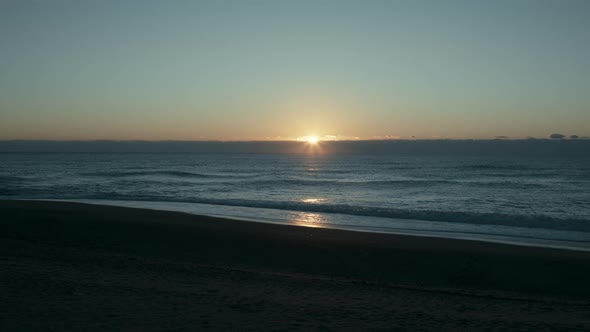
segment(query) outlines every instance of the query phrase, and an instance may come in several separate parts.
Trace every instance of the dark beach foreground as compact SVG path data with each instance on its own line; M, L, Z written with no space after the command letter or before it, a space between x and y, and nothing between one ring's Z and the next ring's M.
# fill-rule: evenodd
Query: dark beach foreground
M47 201L0 201L0 331L120 330L136 331L253 330L590 330L590 253L459 240L357 232L237 221L171 212Z

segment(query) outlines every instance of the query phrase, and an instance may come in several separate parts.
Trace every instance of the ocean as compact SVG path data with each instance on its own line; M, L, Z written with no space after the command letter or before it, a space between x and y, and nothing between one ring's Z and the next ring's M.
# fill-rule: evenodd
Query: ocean
M590 250L590 159L557 157L462 155L323 154L189 153L0 153L0 199L29 199L62 200L178 211L256 221L316 227L326 227L363 231L449 237L540 246L560 247L581 250Z

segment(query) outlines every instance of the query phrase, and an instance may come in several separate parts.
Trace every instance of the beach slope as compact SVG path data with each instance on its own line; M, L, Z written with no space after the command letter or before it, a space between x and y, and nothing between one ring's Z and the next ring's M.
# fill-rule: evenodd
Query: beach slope
M36 201L0 201L0 294L0 330L12 331L63 330L130 330L145 331L210 329L215 330L351 330L380 329L473 330L504 329L561 330L590 329L590 253L449 239L366 233L229 220L171 212L60 202Z

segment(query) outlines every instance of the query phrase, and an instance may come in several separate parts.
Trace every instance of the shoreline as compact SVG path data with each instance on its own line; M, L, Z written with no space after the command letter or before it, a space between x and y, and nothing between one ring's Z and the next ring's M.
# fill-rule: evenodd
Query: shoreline
M460 223L430 221L409 219L395 219L376 217L348 215L287 210L279 210L275 209L196 203L156 201L101 200L97 199L16 199L27 201L69 202L105 206L113 206L162 211L185 213L191 215L279 225L287 225L305 227L313 227L358 232L452 239L503 244L509 245L590 252L590 236L588 240L560 239L551 239L532 236L495 233L484 233L466 230L444 230L440 229L367 226L331 223L323 223L311 224L283 217L282 215L293 214L315 215L337 217L342 216L351 219L384 219L395 224L396 222L411 223L421 223L434 224L439 223L445 226L452 225L464 225L468 227L522 228L517 226L508 226L468 224ZM556 233L561 233L565 231L540 228L531 228L532 231L546 231ZM241 211L242 215L234 213L218 213L229 208L233 211L237 209ZM209 207L204 211L193 208L196 206ZM207 213L211 207L217 211L213 213ZM262 217L270 211L274 212L268 216ZM264 210L263 214L252 215ZM577 232L569 231L569 233L584 233L577 231Z
M410 329L423 328L431 330L484 329L492 324L510 329L590 328L590 319L587 315L590 295L590 254L586 252L534 247L526 247L476 241L357 232L330 229L266 224L192 215L174 212L49 201L0 201L0 266L0 290L5 296L3 307L5 327L9 330L45 330L51 325L57 330L79 329L90 330L118 329L161 330L175 325L219 329L302 329L326 327L330 329L386 329L395 326Z
M252 236L259 240L269 241L272 245L282 246L281 241L269 238L270 233L280 239L289 240L293 246L308 244L310 237L318 237L312 245L325 249L327 242L353 250L360 249L368 250L381 249L388 251L406 250L424 252L430 252L435 249L441 252L464 253L515 255L520 256L532 256L540 258L553 257L579 257L590 259L589 252L557 248L518 245L467 239L459 239L442 237L354 231L334 228L312 227L240 220L172 211L70 202L31 200L0 200L0 206L4 211L7 207L25 212L30 209L41 214L51 213L52 217L44 221L46 228L53 222L65 223L64 227L81 226L72 224L71 216L63 217L68 214L78 218L87 218L93 213L98 213L90 222L93 228L104 228L104 232L111 232L118 228L125 228L127 232L134 232L128 227L147 227L161 229L165 231L175 231L179 228L184 228L189 232L205 231L217 237L230 236L240 241L247 235ZM93 234L83 234L85 238L91 238ZM262 237L258 236L257 232L266 234ZM26 222L31 222L30 217L26 216ZM156 236L157 241L164 240ZM47 239L48 234L42 236ZM26 233L20 235L27 237Z

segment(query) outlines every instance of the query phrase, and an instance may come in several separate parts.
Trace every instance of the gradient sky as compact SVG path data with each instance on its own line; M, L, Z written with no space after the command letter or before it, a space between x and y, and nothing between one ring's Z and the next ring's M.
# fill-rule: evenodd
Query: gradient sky
M590 136L590 1L279 1L45 1L0 1L0 139L116 139L231 140L286 139L309 135L333 135L339 138L489 138L500 135L518 138L529 136L546 137L551 133Z

